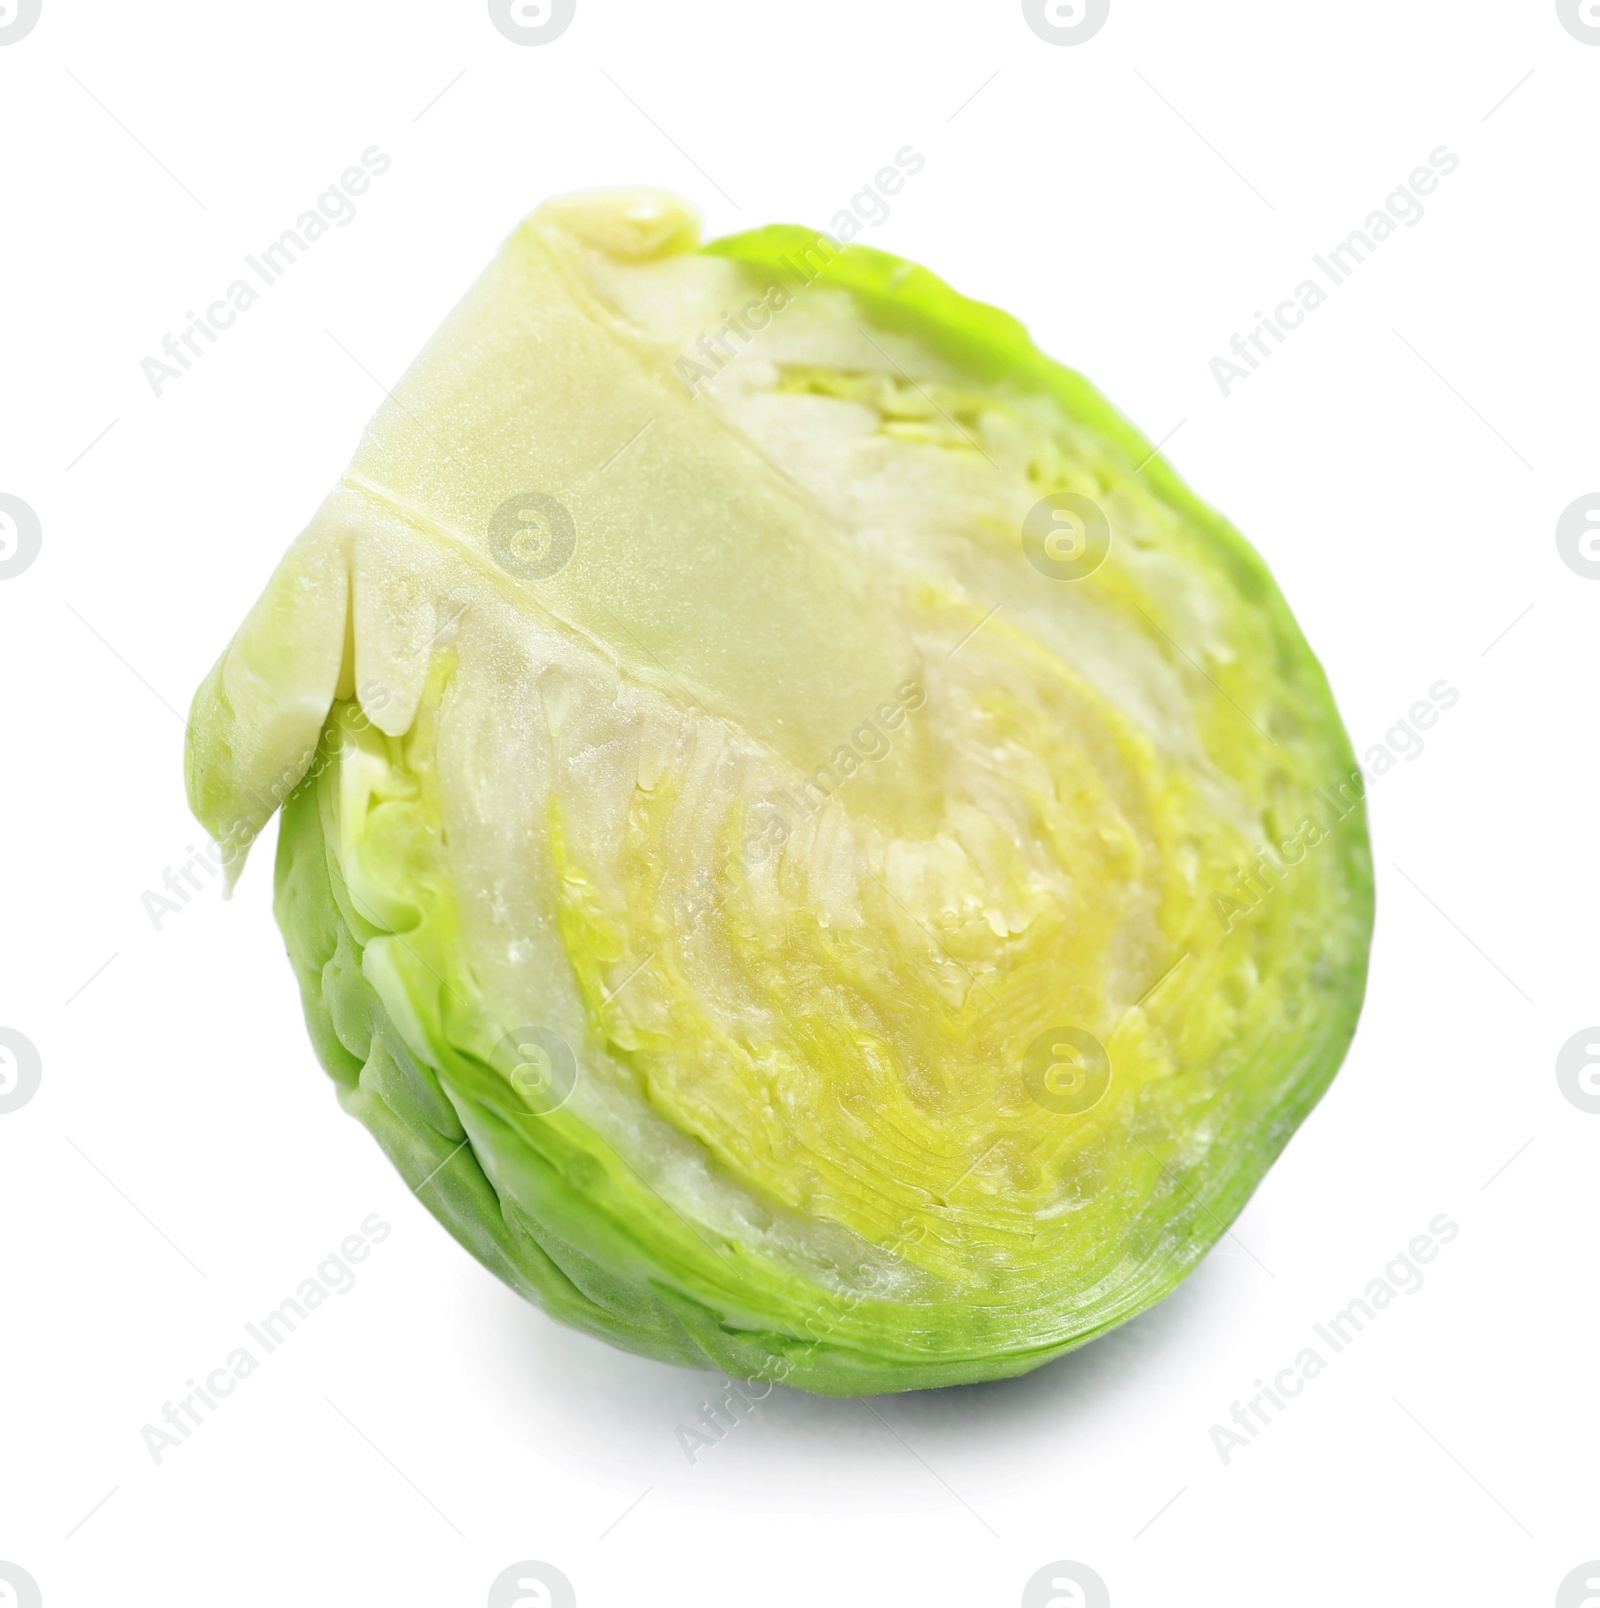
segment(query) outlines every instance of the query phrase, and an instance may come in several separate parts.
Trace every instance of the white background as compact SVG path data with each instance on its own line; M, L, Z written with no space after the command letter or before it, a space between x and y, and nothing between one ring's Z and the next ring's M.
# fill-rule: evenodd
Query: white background
M46 1605L479 1604L509 1563L545 1559L567 1574L579 1604L1017 1605L1030 1575L1057 1558L1091 1564L1120 1608L1144 1605L1552 1604L1564 1576L1600 1551L1596 1245L1600 1121L1561 1097L1553 1070L1560 1045L1599 1017L1594 686L1600 585L1560 562L1553 531L1564 507L1596 488L1599 53L1562 29L1553 4L1117 0L1100 35L1070 49L1041 42L1014 4L582 0L565 36L533 49L507 42L478 4L44 0L40 25L0 53L0 487L38 512L41 556L0 588L0 1021L38 1046L40 1092L0 1120L0 1556L30 1571ZM824 225L905 144L927 159L870 239L1015 312L1157 439L1264 552L1325 665L1362 754L1443 677L1461 699L1371 795L1380 910L1369 1000L1347 1066L1218 1250L1165 1305L1025 1380L865 1403L778 1393L691 1466L676 1439L712 1381L612 1351L528 1309L446 1238L335 1099L310 1050L270 907L270 840L228 904L211 888L156 931L140 900L200 840L181 792L182 710L277 559L332 484L389 385L522 214L550 194L603 183L657 183L694 198L712 235L781 219ZM374 143L394 160L360 205L158 400L139 364ZM394 1225L349 1294L330 1301L159 1468L139 1435L373 1211ZM1442 144L1461 168L1250 381L1224 400L1207 364ZM1441 1211L1460 1237L1268 1430L1224 1467L1208 1433Z

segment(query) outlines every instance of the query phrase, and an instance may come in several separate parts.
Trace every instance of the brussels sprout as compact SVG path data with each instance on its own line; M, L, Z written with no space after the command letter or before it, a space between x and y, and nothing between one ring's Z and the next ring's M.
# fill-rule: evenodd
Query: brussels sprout
M414 364L194 700L187 758L191 803L237 875L250 842L281 802L276 904L318 1053L340 1093L440 1222L502 1279L560 1320L650 1357L845 1396L1018 1375L1100 1334L1166 1295L1218 1239L1332 1077L1352 1036L1364 989L1373 900L1360 775L1322 673L1260 559L1081 378L1038 353L1019 324L896 258L783 226L700 246L694 214L672 196L630 190L553 201L523 224Z

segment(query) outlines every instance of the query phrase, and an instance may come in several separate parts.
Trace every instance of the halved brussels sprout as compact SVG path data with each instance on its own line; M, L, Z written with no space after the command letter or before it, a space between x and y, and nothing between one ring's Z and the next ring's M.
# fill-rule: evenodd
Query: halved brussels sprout
M843 1396L1017 1375L1085 1342L1166 1295L1220 1236L1337 1069L1360 1011L1373 913L1361 779L1323 676L1260 559L1079 376L1042 357L1012 318L964 299L920 267L788 227L701 245L688 207L654 191L553 201L522 225L406 375L194 701L187 765L193 810L226 847L231 873L281 800L277 906L319 1057L426 1206L489 1268L556 1317L638 1353Z

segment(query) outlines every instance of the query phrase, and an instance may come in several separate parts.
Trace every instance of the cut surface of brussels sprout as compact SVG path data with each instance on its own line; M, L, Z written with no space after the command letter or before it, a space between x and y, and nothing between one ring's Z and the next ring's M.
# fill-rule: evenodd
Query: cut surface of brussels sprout
M1038 353L1019 324L900 260L783 226L700 246L693 213L660 192L626 190L552 201L523 224L417 359L195 699L187 758L191 803L238 873L251 840L281 803L277 905L317 1050L346 1107L369 1127L426 1206L489 1268L558 1318L641 1354L837 1395L917 1388L1019 1374L1088 1340L1166 1295L1220 1236L1333 1076L1353 1034L1364 987L1373 895L1360 775L1322 673L1260 559L1081 378Z

